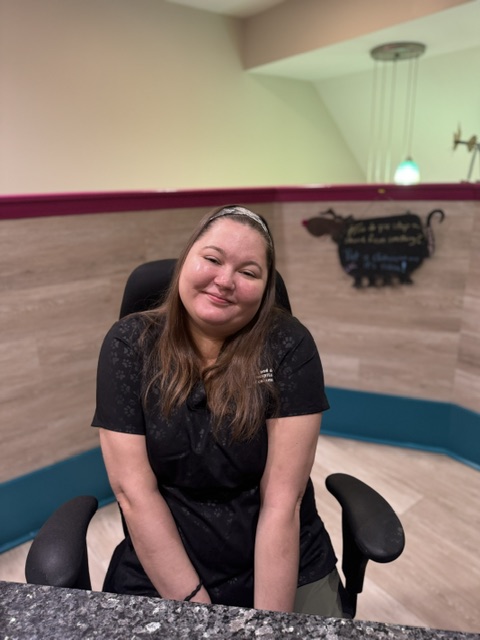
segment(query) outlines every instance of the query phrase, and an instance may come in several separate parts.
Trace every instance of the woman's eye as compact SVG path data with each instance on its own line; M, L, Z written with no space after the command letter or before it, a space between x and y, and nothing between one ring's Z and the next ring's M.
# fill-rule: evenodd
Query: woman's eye
M212 256L205 256L205 259L210 262L214 264L219 264L219 260L216 258Z
M247 276L253 278L257 278L257 277L256 273L249 271L243 271L242 273Z

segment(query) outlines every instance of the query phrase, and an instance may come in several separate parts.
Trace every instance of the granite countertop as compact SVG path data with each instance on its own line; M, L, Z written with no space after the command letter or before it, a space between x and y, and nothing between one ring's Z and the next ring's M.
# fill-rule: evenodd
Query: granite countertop
M480 640L480 635L383 624L384 623L333 619L307 615L287 614L217 605L204 605L134 596L122 596L96 592L0 582L0 640L69 640L101 638L105 640L135 640L139 639L164 640L209 640L242 639L276 640L280 638L318 640L362 639L395 640Z

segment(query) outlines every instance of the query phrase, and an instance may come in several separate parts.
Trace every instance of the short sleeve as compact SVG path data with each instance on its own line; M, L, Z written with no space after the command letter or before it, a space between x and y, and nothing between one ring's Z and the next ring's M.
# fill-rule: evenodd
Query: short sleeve
M273 375L279 394L277 409L275 415L282 417L319 413L329 409L329 405L325 390L323 368L317 348L313 338L309 331L296 318L290 318L280 324L275 331L272 345L273 349L274 368Z
M145 434L145 423L141 398L142 380L142 359L137 347L138 337L138 321L131 317L115 323L106 336L100 351L97 374L96 405L92 426L104 428L110 430L132 434Z

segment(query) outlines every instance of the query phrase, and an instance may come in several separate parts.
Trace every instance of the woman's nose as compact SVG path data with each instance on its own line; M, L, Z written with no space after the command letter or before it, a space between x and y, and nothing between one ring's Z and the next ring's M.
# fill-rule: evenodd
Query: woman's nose
M214 280L215 284L220 287L227 289L233 289L235 286L234 280L234 276L233 272L229 269L223 269L219 272L218 272Z

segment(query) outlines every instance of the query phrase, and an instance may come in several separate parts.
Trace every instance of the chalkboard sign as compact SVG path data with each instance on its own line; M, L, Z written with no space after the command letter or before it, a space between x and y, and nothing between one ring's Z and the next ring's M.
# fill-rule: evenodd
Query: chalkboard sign
M344 217L336 214L333 210L329 210L302 222L313 236L330 235L338 245L340 262L345 272L354 277L354 286L362 287L365 281L371 286L391 285L395 283L412 284L411 273L421 265L424 259L431 256L434 250L434 240L431 222L435 215L441 223L445 215L442 210L436 209L430 212L424 226L419 216L410 212L398 215L357 220L352 216Z

